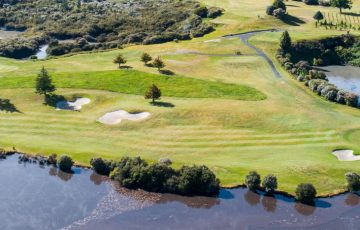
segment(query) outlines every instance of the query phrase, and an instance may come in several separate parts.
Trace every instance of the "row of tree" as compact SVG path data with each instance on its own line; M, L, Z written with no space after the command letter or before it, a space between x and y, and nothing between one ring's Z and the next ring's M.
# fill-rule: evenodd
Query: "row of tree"
M154 59L147 53L143 53L140 59L146 66L149 66L157 68L159 71L165 67L165 63L163 61L159 56ZM116 64L118 64L118 67L121 68L121 65L125 64L128 62L122 54L118 54L113 61ZM150 62L152 63L149 63Z

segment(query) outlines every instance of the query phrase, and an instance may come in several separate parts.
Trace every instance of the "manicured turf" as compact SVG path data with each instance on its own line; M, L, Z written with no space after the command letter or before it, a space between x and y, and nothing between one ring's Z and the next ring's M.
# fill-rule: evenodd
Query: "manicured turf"
M163 89L163 96L195 98L222 98L244 100L262 100L266 98L265 95L251 87L241 85L229 84L218 82L214 82L179 76L170 76L147 73L134 70L118 70L116 71L88 72L64 73L57 73L53 75L53 80L57 87L62 88L72 88L97 89L130 94L143 95L147 89L151 84L155 84L161 89ZM0 88L33 88L35 83L36 76L30 76L28 77L3 77L0 82Z
M205 3L220 6L227 10L225 15L211 22L218 23L217 31L204 37L188 41L147 46L131 46L124 49L97 53L89 53L41 61L18 61L1 58L0 64L0 98L10 98L22 113L7 114L0 112L0 145L9 148L13 146L25 152L48 154L52 153L69 154L78 162L87 163L94 155L116 160L126 155L135 156L139 155L154 162L163 157L169 157L177 167L183 164L205 164L212 168L225 186L242 184L246 173L251 170L256 170L263 176L271 172L279 177L279 189L293 193L298 183L309 182L314 184L320 195L337 192L345 189L344 174L349 171L360 172L360 162L340 162L330 152L337 148L350 148L360 151L360 110L327 102L307 90L302 84L295 81L286 72L281 70L282 79L276 79L267 63L237 39L224 39L214 40L223 35L250 30L276 27L289 30L293 40L308 39L343 33L314 27L312 16L320 7L308 6L300 2L289 1L288 12L304 22L297 25L286 23L265 15L265 8L271 1L235 0L218 1L214 0L200 0ZM31 87L34 77L43 64L49 70L59 87L71 87L87 89L60 89L57 93L67 96L77 95L90 97L93 101L80 112L57 111L53 108L42 105L42 97L35 95L33 89L20 87ZM122 108L128 111L147 111L151 113L150 119L139 122L125 121L115 126L105 126L95 121L104 113ZM163 107L151 106L142 96L144 87L156 80L166 96L161 99L174 107ZM270 57L274 58L281 33L267 33L251 38L250 42L264 50ZM162 56L168 70L175 72L176 76L159 76L156 69L146 67L138 60L144 50L154 56ZM123 53L133 70L117 70L112 60L119 52ZM360 3L354 3L354 12L360 9ZM231 56L238 50L242 52L243 56ZM326 11L338 11L332 8L321 8ZM262 98L262 94L266 95L266 100L250 100ZM204 54L228 54L227 56Z

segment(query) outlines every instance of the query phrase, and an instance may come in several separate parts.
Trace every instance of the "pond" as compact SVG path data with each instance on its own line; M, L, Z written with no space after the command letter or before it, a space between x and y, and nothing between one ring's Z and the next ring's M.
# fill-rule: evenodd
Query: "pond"
M18 163L18 155L14 155L0 161L0 195L2 199L0 207L0 229L5 230L48 230L60 229L67 230L96 230L100 229L113 230L124 229L128 230L137 229L194 229L199 230L204 229L291 229L295 228L308 229L352 229L360 224L360 200L358 196L353 194L347 194L325 199L318 200L315 207L295 203L292 199L281 196L269 197L253 193L245 189L222 190L219 198L193 197L185 197L167 194L156 194L145 192L140 190L132 191L122 188L115 183L89 170L76 168L74 174L67 174L49 166L42 166L32 163Z
M47 56L47 50L49 46L50 45L45 44L47 45L42 45L39 50L35 55L37 58L38 59L45 59Z
M319 69L323 70L326 74L328 78L330 83L334 84L339 87L338 88L355 93L355 94L360 95L360 67L348 66L325 66L327 67L322 67Z

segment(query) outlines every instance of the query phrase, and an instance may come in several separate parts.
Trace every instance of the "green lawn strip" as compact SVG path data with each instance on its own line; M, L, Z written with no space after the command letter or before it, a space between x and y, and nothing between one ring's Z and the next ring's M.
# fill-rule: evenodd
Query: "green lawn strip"
M155 84L162 90L163 96L174 97L199 98L220 98L255 101L267 99L265 95L259 91L249 86L208 81L185 77L175 75L171 76L153 74L132 70L118 70L114 71L88 72L60 73L56 73L52 74L54 82L58 88L71 88L94 89L130 94L143 95L146 90L151 84ZM4 89L9 88L34 88L36 76L25 76L23 77L4 77L0 79L0 88Z

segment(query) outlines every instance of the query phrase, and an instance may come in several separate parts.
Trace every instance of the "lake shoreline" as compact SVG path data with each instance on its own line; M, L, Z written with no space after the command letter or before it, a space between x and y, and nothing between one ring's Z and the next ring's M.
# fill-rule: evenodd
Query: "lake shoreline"
M49 157L43 156L45 155L26 153L23 152L15 150L7 151L4 152L5 156L10 156L16 154L22 155L32 159L36 161L37 164L39 160L35 157L43 158L41 159L46 159ZM316 196L316 199L328 198L332 198L346 194L351 194L349 190L343 189L345 190L339 190L339 192L335 192L322 195ZM294 202L298 203L300 202L296 201L295 196L285 191L279 190L277 190L270 195L271 196L279 195L288 198L294 199ZM225 186L221 186L220 184L220 189L226 189L233 190L241 188L243 188L244 189L248 187L244 184L238 184L240 185ZM85 169L91 169L92 171L92 167L88 165L74 162L73 166L78 168ZM265 190L260 188L261 189L257 189L257 192L265 193L266 196ZM103 175L104 176L110 179L109 176ZM159 193L162 194L164 193Z

